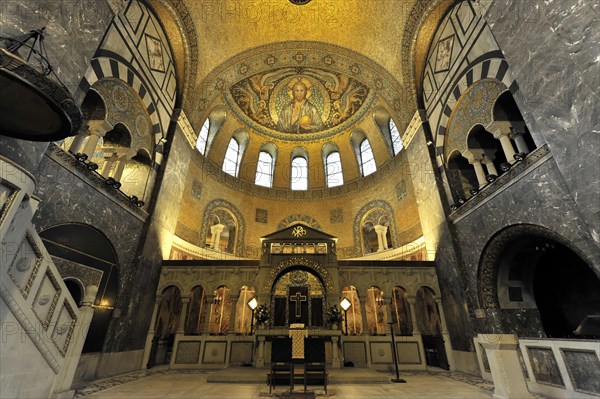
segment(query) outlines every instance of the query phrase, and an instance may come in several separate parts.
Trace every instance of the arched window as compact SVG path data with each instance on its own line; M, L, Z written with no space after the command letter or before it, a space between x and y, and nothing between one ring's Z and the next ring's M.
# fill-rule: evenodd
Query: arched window
M298 156L292 159L291 182L291 190L307 190L308 186L308 172L307 159L301 156Z
M238 173L239 161L239 157L240 153L239 144L235 138L232 138L229 143L225 156L222 170L232 176L237 177Z
M273 183L273 172L274 162L273 158L269 153L265 151L261 151L259 154L255 180L255 184L266 187L272 187Z
M339 151L335 151L327 155L325 164L326 168L327 187L334 187L339 186L343 184L343 177L341 160Z
M394 155L396 155L403 149L403 145L399 131L396 125L393 120L393 119L390 118L389 123L389 127L390 133L393 149Z
M366 137L360 144L360 160L361 172L363 176L368 176L376 171L376 166L374 156L370 145Z
M209 118L207 118L204 123L200 131L198 139L196 145L196 147L201 154L204 155L205 153L206 148L207 144L209 131L210 127L210 122Z

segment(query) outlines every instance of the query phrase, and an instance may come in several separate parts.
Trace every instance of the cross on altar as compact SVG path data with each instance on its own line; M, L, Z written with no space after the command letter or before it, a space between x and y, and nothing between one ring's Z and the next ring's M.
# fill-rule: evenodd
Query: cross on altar
M296 317L301 317L301 302L304 302L308 300L307 296L303 295L299 292L296 292L296 294L292 296L290 296L289 300L294 302L295 304L295 313Z

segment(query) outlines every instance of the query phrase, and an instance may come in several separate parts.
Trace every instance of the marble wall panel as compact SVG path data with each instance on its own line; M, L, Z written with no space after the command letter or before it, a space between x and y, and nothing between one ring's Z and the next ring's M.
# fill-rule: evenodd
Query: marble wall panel
M366 342L346 342L343 344L344 356L344 361L352 362L356 365L363 365L367 364L366 346Z
M200 349L201 345L201 341L184 341L179 343L177 349L177 353L175 363L178 364L197 364L199 360Z
M231 350L230 359L229 363L235 365L248 364L252 363L253 357L253 342L232 342L231 346Z
M124 310L120 319L113 319L107 334L107 342L116 340L122 343L131 340L126 330L137 324L137 309L131 307L132 298L138 295L152 295L132 289L134 280L138 271L136 266L135 251L139 243L144 223L143 218L132 213L68 168L68 165L60 164L48 156L44 156L35 176L37 181L36 194L41 200L41 204L33 219L38 231L64 223L81 223L89 225L101 231L113 245L119 262L119 283L117 307ZM148 327L139 338L143 341Z
M564 383L555 357L554 356L552 349L548 348L528 347L527 351L531 361L532 369L535 378L538 382L564 387Z
M371 360L371 364L377 364L386 363L388 364L393 362L392 348L391 343L383 342L371 342L370 344Z
M396 345L397 345L398 363L401 364L422 364L421 354L420 356L419 346L418 342L397 342Z
M209 341L205 343L202 363L207 364L224 364L227 346L227 342L223 341Z
M490 6L485 15L520 87L516 100L534 137L539 136L548 143L561 173L584 219L596 244L600 244L600 202L597 197L600 190L600 165L598 161L600 104L596 99L600 90L600 61L597 57L597 45L600 40L600 32L597 28L597 3L581 0L560 0L542 1L496 0Z
M583 350L571 349L562 349L562 355L570 378L575 390L595 395L600 395L600 360L596 352Z
M529 224L543 227L563 237L570 245L596 272L600 272L600 255L585 226L584 216L574 202L555 162L550 158L543 163L533 166L526 175L522 175L488 201L482 204L472 212L454 223L457 235L457 246L463 257L466 272L465 279L468 294L472 303L477 303L478 269L481 255L486 245L495 234L509 226L519 224ZM515 332L529 336L543 336L543 329L536 309L506 310L487 309L485 316L474 321L478 332L499 333ZM440 285L443 281L443 273L439 273Z
M0 19L0 35L10 37L20 36L32 29L46 28L44 41L50 63L60 79L73 94L78 86L90 59L96 50L114 15L108 3L103 0L42 1L37 0L24 2L7 2L3 3Z

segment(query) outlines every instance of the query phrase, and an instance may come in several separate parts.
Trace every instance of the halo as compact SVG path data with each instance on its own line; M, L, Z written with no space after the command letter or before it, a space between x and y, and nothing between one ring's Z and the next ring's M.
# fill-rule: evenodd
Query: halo
M311 97L313 90L312 84L307 78L301 77L297 77L299 78L294 78L290 80L290 81L287 85L287 92L290 99L293 99L293 87L298 83L303 83L305 86L307 91L306 96L307 99Z

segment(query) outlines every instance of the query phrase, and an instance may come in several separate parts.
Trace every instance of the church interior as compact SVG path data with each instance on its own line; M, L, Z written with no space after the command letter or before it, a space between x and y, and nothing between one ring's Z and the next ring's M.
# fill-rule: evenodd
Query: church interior
M476 379L490 388L481 398L600 398L600 244L599 5L585 0L36 0L13 0L0 5L0 307L1 311L0 390L1 398L84 398L81 389L96 381L126 374L156 378L164 388L190 373L207 373L198 394L213 383L235 382L242 374L264 391L295 392L318 389L320 397L428 397L427 391L402 396L402 389L433 373ZM422 383L461 397L469 396L456 385L433 379ZM377 392L405 373L415 379ZM344 396L344 384L368 384Z

